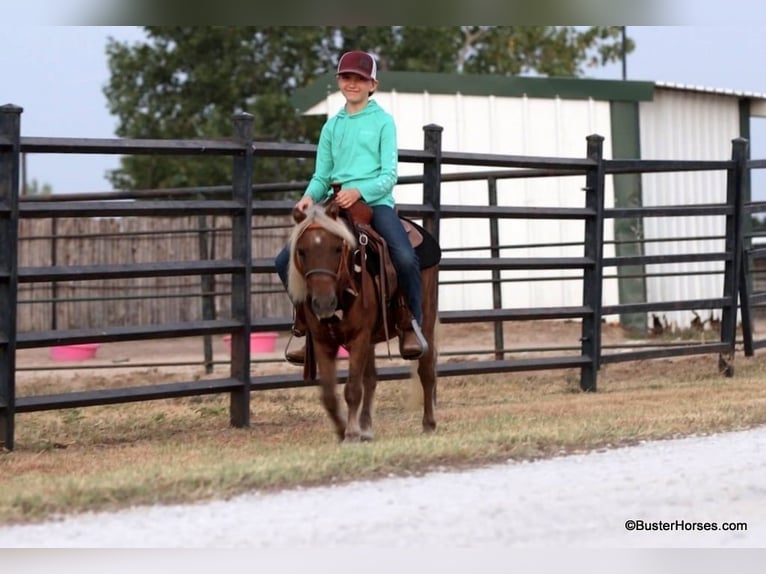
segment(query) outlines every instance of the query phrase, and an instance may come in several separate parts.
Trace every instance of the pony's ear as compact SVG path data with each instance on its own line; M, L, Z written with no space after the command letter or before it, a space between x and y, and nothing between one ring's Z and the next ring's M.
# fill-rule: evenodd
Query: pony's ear
M337 219L340 211L340 207L338 205L334 200L329 201L325 211L326 214L333 219Z
M295 222L295 223L299 223L306 219L307 215L305 211L301 210L296 207L294 207L292 211L292 216Z

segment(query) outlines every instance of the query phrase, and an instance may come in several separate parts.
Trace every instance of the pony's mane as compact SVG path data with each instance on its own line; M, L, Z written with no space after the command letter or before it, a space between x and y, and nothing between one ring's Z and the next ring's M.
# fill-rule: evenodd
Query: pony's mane
M306 211L306 218L301 222L295 225L291 233L289 242L290 246L290 255L288 271L288 293L293 302L297 304L304 301L307 295L307 288L305 280L301 273L294 267L295 246L298 239L309 226L314 224L318 225L327 231L342 238L352 249L356 248L356 239L343 220L334 219L326 214L324 205L312 205Z

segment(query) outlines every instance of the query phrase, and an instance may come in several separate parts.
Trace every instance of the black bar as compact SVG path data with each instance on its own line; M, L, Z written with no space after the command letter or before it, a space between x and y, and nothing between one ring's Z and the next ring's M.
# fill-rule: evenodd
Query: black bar
M596 263L588 257L550 257L544 258L530 257L528 258L443 258L440 263L440 271L474 270L513 269L585 269L592 268Z
M200 214L217 215L231 215L235 214L243 209L242 205L232 201L217 201L213 200L183 201L176 200L164 201L132 200L116 200L112 201L97 200L93 201L80 201L62 202L58 201L44 202L24 202L20 207L21 214L26 218L37 218L64 217L70 216L76 212L78 217L125 217L129 216L156 217Z
M730 299L730 303L723 308L721 322L721 341L729 346L728 351L719 355L719 364L723 373L727 376L733 376L733 363L735 352L739 288L738 284L740 280L740 267L742 263L743 239L743 219L745 175L748 149L748 141L742 138L737 138L732 141L732 168L727 173L727 203L735 208L733 213L726 216L726 250L734 255L726 260L724 269L723 296Z
M727 351L729 347L727 343L716 342L696 345L680 346L676 346L665 348L657 348L649 350L640 350L617 353L603 354L601 360L603 364L616 363L677 356L684 356L702 354L708 354Z
M491 271L492 281L492 288L493 310L497 310L502 309L502 286L500 282L501 274L500 269L494 269ZM500 258L499 242L499 232L497 216L491 215L489 219L490 241L491 249L490 254L492 258ZM504 360L504 354L502 351L504 344L503 321L496 320L493 324L495 356L495 360ZM493 178L489 178L487 182L488 186L488 203L490 208L497 208L498 201L497 196L497 181Z
M0 151L0 247L0 309L0 335L2 339L0 346L0 445L9 450L14 449L15 435L16 391L15 380L15 366L17 326L18 270L19 183L20 161L20 128L22 108L11 105L2 105L0 109L0 136L6 138L9 144L6 148Z
M135 277L160 277L183 276L240 272L249 266L238 261L221 259L217 261L182 261L154 262L127 264L91 265L37 267L24 267L19 270L19 281L23 283L35 283L66 280L75 281L130 278Z
M423 204L432 209L431 213L423 218L423 227L439 242L440 238L441 198L442 144L442 127L434 124L424 125L424 151L431 156L431 161L423 162Z
M252 243L252 221L253 211L251 193L254 164L253 130L254 118L251 114L242 113L234 117L235 139L248 150L243 156L234 156L232 168L233 174L232 199L244 208L232 218L231 251L233 259L240 265L240 269L231 271L232 292L231 299L231 317L242 326L231 334L230 377L240 382L242 386L230 393L230 423L236 427L248 427L250 423L250 393L251 385L250 362L251 307Z
M227 319L220 319L212 321L192 321L180 323L168 323L153 325L112 326L107 329L95 328L25 332L19 332L17 338L18 349L37 348L65 344L75 344L95 342L103 343L183 337L210 334L222 334L231 333L241 328L240 322Z
M84 154L143 154L158 155L163 154L186 155L229 155L244 154L245 150L242 145L233 141L205 139L174 140L158 139L129 139L66 138L54 137L23 137L21 141L21 153L61 153Z
M600 362L601 348L601 322L603 255L603 232L605 185L605 176L603 156L603 136L595 134L587 137L587 156L591 166L586 173L585 198L586 207L594 212L596 216L585 219L584 240L584 256L594 264L585 267L583 274L583 306L590 308L593 312L583 318L581 328L581 354L589 359L588 363L581 368L580 386L582 390L592 392L597 390L597 375Z
M595 212L588 208L544 207L504 206L449 205L443 205L440 209L443 217L462 218L487 218L491 217L500 218L535 219L559 219L563 220L580 219L595 216Z

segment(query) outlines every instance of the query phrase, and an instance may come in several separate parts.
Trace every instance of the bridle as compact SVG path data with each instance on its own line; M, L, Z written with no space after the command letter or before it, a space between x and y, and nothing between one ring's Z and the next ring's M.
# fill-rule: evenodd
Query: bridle
M346 241L343 241L343 251L340 256L337 269L333 270L325 268L315 268L304 272L298 262L296 262L298 269L306 280L313 275L328 275L334 279L337 282L340 277L350 249ZM312 223L306 227L296 239L296 243L302 237L305 232L311 229L324 229L322 226L316 223Z

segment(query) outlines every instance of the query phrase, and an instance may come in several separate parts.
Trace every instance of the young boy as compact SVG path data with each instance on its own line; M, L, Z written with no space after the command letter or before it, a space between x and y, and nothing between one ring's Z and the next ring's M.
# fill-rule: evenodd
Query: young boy
M329 118L322 128L318 144L315 171L302 197L296 204L296 208L303 210L328 198L332 194L330 182L342 182L341 190L334 196L334 201L342 208L348 208L361 199L371 207L373 213L372 226L386 241L407 303L416 324L404 332L400 347L403 358L417 359L426 351L427 344L419 333L422 322L422 299L419 261L394 209L393 188L397 180L398 150L395 125L392 116L385 111L370 97L378 87L375 58L362 50L343 53L339 61L336 75L338 86L346 101L344 107L334 116ZM274 261L279 276L286 287L289 259L289 245L279 253ZM304 348L286 353L288 361L300 364L304 359ZM306 333L300 315L297 311L294 334L301 336Z

